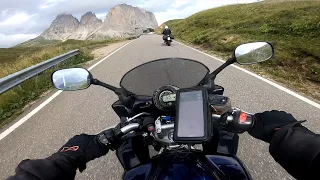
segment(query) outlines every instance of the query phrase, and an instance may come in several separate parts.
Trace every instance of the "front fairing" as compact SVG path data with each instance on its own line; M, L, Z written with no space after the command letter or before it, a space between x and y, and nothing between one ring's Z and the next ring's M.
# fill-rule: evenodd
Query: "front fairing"
M241 162L236 159L237 158L220 156L215 155L205 156L202 152L196 151L181 152L175 151L177 152L172 152L164 153L147 163L134 168L130 170L126 171L123 178L126 180L157 179L161 180L192 179L196 180L200 179L202 180L235 179L243 180L250 179L249 175L241 164Z

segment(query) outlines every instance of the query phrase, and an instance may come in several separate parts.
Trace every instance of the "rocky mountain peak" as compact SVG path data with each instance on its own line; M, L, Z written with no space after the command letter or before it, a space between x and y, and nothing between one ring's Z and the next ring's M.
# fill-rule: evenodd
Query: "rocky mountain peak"
M99 24L103 23L102 22L102 20L97 18L95 14L90 11L81 16L80 24L86 26L94 25Z
M65 13L61 13L63 14L59 14L53 22L52 25L66 25L64 24L71 25L79 25L79 23L78 19L76 19L73 15Z
M80 23L75 17L70 14L62 13L61 15L60 13L52 23L48 29L43 32L40 36L41 37L45 38L43 39L56 40L64 40L69 38L67 37L79 27Z
M123 8L135 8L133 6L123 3L124 4L119 4L114 7L115 8L120 8L118 7Z
M154 28L158 27L158 24L153 13L144 10L138 7L134 7L130 5L124 4L120 4L111 9L108 13L106 19L105 23L114 27L114 28L118 28L116 26L121 29L126 28L130 28L127 30L131 30L137 28Z
M130 37L142 33L142 31L148 28L152 28L155 29L158 25L155 17L153 13L144 10L144 9L125 4L119 4L113 8L109 10L109 11L104 22L96 17L94 13L90 11L81 16L80 21L74 17L70 14L64 13L57 16L48 29L43 32L39 37L50 40L62 40L73 39L84 40L88 39L93 40L98 40L117 37Z

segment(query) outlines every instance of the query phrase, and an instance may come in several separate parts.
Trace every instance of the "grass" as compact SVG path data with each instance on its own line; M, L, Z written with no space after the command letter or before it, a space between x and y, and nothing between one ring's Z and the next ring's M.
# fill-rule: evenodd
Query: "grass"
M30 54L34 53L35 51L39 50L39 47L32 47L28 48L22 47L17 47L13 48L0 48L0 64L7 62L9 63L10 61L18 59L19 57L24 55L27 56Z
M33 39L32 39L17 45L16 47L42 47L47 46L56 45L62 42L63 41L57 40L47 40L41 37L37 37Z
M183 42L188 43L223 57L230 57L233 51L239 44L256 41L267 41L273 43L275 50L275 59L253 66L247 66L252 70L260 74L265 75L285 84L290 87L305 93L319 100L320 100L320 2L306 1L302 2L261 3L226 6L203 11L193 15L185 19L173 20L164 23L171 28L175 37ZM155 32L161 32L161 27Z
M38 98L42 94L52 88L50 77L52 72L57 69L78 66L85 62L93 59L93 56L90 51L99 47L105 46L118 40L91 41L67 40L67 41L58 44L42 47L16 47L4 49L0 49L0 66L1 64L0 78L4 77L8 75L41 62L48 59L67 52L74 49L80 49L81 53L78 55L69 59L64 62L59 64L54 67L47 70L37 76L26 81L20 85L0 95L0 127L6 124L23 112L23 107Z

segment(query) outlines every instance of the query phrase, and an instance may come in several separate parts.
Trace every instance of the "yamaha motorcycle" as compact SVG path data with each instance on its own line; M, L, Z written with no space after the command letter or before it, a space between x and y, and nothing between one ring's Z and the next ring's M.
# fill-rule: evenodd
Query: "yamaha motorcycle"
M253 125L255 120L253 115L231 106L230 98L223 96L224 88L215 84L215 78L224 68L236 62L240 64L251 64L265 61L272 58L274 54L274 50L271 44L266 42L255 42L240 45L236 48L232 57L211 73L205 65L195 60L179 58L170 58L154 60L135 67L122 77L119 88L110 85L93 78L90 72L82 68L72 68L55 71L52 75L52 83L58 89L68 91L87 89L91 84L102 86L116 93L120 99L111 106L120 118L120 123L113 129L117 129L116 137L122 140L122 145L116 150L116 154L125 171L123 176L124 180L143 179L158 179L162 180L173 179L200 179L217 180L232 179L251 180L250 175L243 164L236 156L239 138L238 134L249 130ZM105 144L106 139L103 134L99 136L100 143Z

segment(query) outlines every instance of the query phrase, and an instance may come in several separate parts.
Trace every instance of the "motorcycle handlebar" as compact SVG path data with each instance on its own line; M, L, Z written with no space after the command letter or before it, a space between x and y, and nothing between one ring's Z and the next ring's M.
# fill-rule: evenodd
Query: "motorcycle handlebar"
M131 123L133 124L129 124L121 128L120 131L124 134L125 134L131 131L139 128L140 126L140 124L138 123Z
M226 116L214 114L212 114L212 120L215 121L219 121L220 124L225 125L231 130L234 132L238 133L242 133L251 129L253 125L255 120L253 115L240 110L241 109L234 109L232 113L231 114ZM131 131L138 129L141 125L138 123L131 123L121 128L120 130L122 134L126 134L130 132ZM174 124L167 124L162 126L162 129L172 129L174 128Z
M218 122L222 127L226 127L229 131L236 133L242 133L251 129L253 126L255 120L254 115L244 112L239 109L233 109L232 113L227 114L223 115L212 114L212 121L214 122ZM141 127L141 124L137 123L131 123L119 129L120 133L116 135L120 138L124 135ZM106 133L101 133L97 135L100 143L111 147L108 139L105 134ZM174 129L174 124L166 124L162 126L162 129Z

